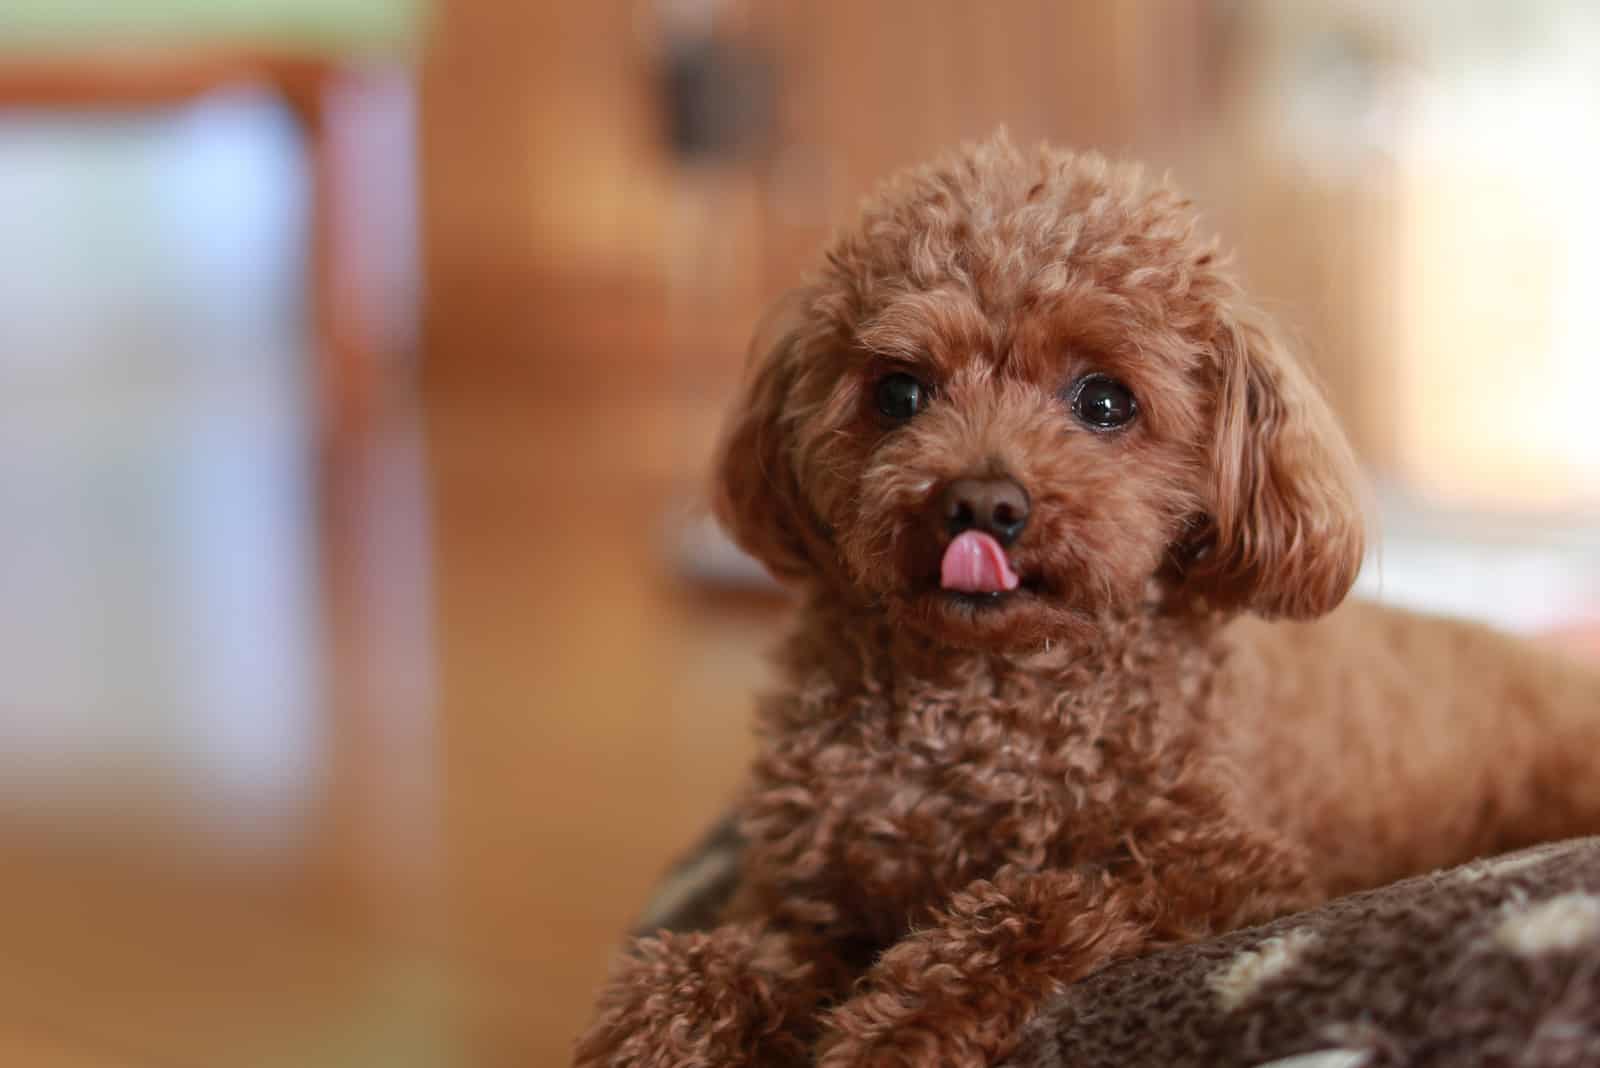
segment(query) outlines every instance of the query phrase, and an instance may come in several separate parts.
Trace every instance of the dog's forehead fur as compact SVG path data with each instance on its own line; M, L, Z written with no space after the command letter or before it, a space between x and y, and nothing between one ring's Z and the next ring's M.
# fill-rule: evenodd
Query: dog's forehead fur
M1023 154L1002 136L955 156L899 174L867 202L856 225L838 237L827 254L821 308L837 331L866 349L889 357L1008 356L1033 325L1059 342L1081 341L1100 350L1115 350L1131 329L1158 331L1168 343L1156 346L1179 359L1212 331L1228 284L1218 273L1213 243L1196 238L1196 218L1181 195L1164 184L1146 182L1138 167L1046 147Z

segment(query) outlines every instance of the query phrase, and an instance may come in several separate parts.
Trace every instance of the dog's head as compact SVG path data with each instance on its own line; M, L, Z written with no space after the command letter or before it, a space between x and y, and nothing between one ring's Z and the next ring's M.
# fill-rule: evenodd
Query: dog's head
M891 180L830 250L819 278L784 300L757 341L745 394L723 440L718 469L720 517L739 543L782 579L834 586L930 636L967 646L1006 650L1085 633L1109 616L1138 609L1203 605L1302 619L1328 612L1348 593L1362 558L1363 535L1353 459L1318 390L1245 303L1208 243L1197 240L1188 203L1167 188L1143 184L1136 170L1049 149L1023 155L1002 138Z

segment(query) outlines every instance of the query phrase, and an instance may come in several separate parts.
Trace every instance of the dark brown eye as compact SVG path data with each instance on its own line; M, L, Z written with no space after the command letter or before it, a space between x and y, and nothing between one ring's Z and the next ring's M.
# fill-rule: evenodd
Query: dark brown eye
M908 420L916 414L925 406L927 399L927 388L914 377L904 372L894 372L880 379L875 388L875 401L878 411L886 417L897 422Z
M1074 414L1081 422L1095 430L1113 430L1124 426L1133 420L1139 408L1131 391L1121 383L1103 374L1090 374L1079 380L1072 389L1071 407Z

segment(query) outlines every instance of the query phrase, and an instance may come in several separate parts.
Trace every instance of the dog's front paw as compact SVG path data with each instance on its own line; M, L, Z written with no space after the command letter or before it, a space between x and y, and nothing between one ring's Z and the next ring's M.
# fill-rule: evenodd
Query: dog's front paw
M978 881L956 894L931 924L904 939L881 956L852 998L831 1014L819 1052L819 1068L987 1068L1003 1061L1036 1008L1055 991L1111 961L1142 949L1149 939L1151 896L1140 888L1120 887L1091 872L1003 872L994 882Z
M707 933L667 934L638 941L629 956L619 964L601 994L596 1018L576 1046L575 1068L748 1068L801 1063L807 1050L795 1020L789 1019L794 990L809 981L806 967L796 966L773 941L744 928L729 927Z
M913 937L885 953L856 995L829 1014L818 1049L817 1068L989 1068L1007 1053L1030 1002L988 981L994 958L973 960L976 973L941 957L946 946L939 937L927 935Z
M867 992L840 1007L830 1017L827 1031L818 1048L817 1068L986 1068L994 1062L994 1051L976 1040L969 1013L964 1013L958 1004L941 999L923 1000L912 994L879 989Z

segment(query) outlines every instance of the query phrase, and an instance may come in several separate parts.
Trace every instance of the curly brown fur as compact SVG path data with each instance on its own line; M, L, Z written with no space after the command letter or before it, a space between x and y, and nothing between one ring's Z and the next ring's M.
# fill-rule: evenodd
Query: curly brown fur
M794 1058L809 1042L826 1068L994 1064L1042 997L1120 957L1256 922L1348 890L1524 842L1600 829L1600 781L1584 764L1600 747L1600 680L1479 628L1342 603L1361 562L1363 538L1355 464L1330 412L1302 370L1244 299L1177 193L1091 155L1018 151L1002 138L893 179L830 250L820 276L781 305L758 344L751 379L721 452L719 513L740 543L805 594L799 625L780 656L787 685L761 708L763 746L741 814L744 867L722 931L642 940L608 986L577 1063L612 1068L751 1065ZM952 592L941 581L941 558L952 535L937 510L942 488L966 477L1007 477L1024 489L1032 511L1006 556L1022 585L984 600ZM1093 431L1070 411L1071 386L1093 371L1128 385L1139 415L1120 430ZM874 386L893 371L915 375L932 400L903 424L875 412Z

